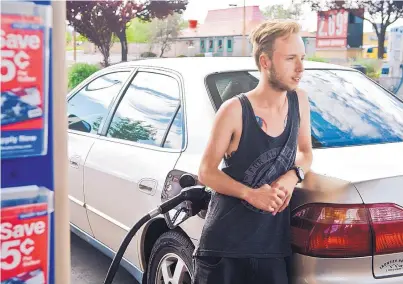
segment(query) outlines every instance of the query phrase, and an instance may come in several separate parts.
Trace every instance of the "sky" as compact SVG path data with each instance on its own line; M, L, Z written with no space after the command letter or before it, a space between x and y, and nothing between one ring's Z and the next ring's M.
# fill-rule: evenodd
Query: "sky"
M236 4L240 7L244 6L243 5L244 0L189 0L189 2L186 10L184 13L184 17L186 20L191 19L196 19L202 23L207 14L207 10L221 9L228 8L230 4ZM317 21L316 12L312 12L308 7L304 7L303 12L303 18L300 22L304 30L311 31L316 31ZM291 5L292 0L245 0L246 6L258 5L262 9L269 5L272 5L284 3L285 7ZM372 27L368 21L364 21L364 32L372 32ZM392 26L403 26L403 19L396 21Z

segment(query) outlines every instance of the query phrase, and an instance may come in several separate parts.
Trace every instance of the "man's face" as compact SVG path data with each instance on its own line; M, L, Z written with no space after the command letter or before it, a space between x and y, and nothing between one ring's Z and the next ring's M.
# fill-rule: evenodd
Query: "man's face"
M296 34L289 35L291 36L276 39L273 48L273 54L271 60L267 58L267 74L270 85L275 89L281 91L291 91L296 89L302 76L304 70L303 61L305 54L305 47L302 38Z

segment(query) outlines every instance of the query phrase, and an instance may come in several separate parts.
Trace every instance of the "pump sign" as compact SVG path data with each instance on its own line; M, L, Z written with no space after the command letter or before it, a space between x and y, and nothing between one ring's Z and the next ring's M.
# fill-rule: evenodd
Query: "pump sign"
M339 48L347 46L348 22L348 17L349 13L342 9L340 10L336 10L322 11L318 13L317 24L317 36L316 34L317 42L317 47L320 48L336 47Z
M1 80L1 139L0 240L0 284L55 284L54 263L54 186L53 143L52 112L52 97L50 79L52 52L50 38L52 23L52 11L51 1L2 1L1 6L0 54Z
M1 21L1 138L2 158L36 156L46 154L46 138L45 127L47 123L45 114L47 103L44 68L45 64L45 29L42 18L37 16L24 16L9 14L2 14Z
M11 281L11 279L23 281L14 283L48 283L48 237L49 233L48 229L49 225L48 218L48 205L46 202L29 204L24 204L24 199L18 198L13 200L13 206L8 207L4 203L8 202L3 199L1 211L2 217L0 236L1 244L1 281ZM21 201L21 206L17 204Z

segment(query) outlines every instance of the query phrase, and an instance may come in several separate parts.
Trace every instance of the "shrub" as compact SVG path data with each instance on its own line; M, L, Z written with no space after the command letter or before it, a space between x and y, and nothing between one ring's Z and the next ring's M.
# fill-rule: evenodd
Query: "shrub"
M380 61L376 59L362 59L354 62L354 64L356 64L364 66L366 69L366 75L371 78L374 79L375 79L379 78L381 71L381 69L382 61Z
M72 89L82 82L84 80L94 73L99 70L99 67L95 65L84 63L77 63L73 65L72 65L68 73L68 89Z
M177 57L181 58L184 57L188 57L185 55L179 55Z
M139 55L143 58L156 57L157 55L155 53L151 52L144 52Z
M315 56L310 56L312 57L307 57L306 60L308 61L323 62L327 63L329 61L326 59L321 57Z
M195 57L205 57L205 54L203 53L199 53L201 54L195 54Z

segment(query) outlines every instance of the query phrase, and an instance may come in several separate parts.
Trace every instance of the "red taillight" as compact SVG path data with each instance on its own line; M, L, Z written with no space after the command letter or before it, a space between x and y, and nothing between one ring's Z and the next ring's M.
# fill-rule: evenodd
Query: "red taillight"
M403 252L403 208L398 206L394 204L375 204L373 205L367 205L371 216L371 224L373 229L375 242L375 250L374 254L380 255L381 254L385 254Z
M328 204L310 204L300 208L293 214L291 223L292 229L292 242L294 250L299 253L319 257L351 257L368 256L374 254L382 254L399 252L403 251L403 209L393 204L376 204L372 205L354 204L350 205ZM374 245L373 247L372 233L374 233Z

